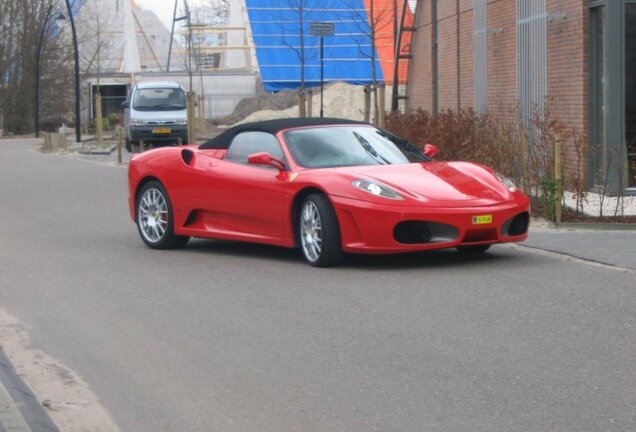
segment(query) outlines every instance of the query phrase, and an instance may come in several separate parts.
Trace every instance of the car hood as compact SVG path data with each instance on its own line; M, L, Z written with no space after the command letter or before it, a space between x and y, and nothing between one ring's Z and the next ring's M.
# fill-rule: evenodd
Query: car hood
M413 205L413 201L425 202L430 205L449 206L480 206L491 205L512 200L513 196L506 186L489 170L478 164L466 162L426 162L400 165L383 165L334 168L332 175L343 177L349 183L357 179L365 179L374 180L391 187L405 197L405 201L392 201L398 205ZM355 193L355 198L380 200L386 204L387 199L375 197L363 191L357 191L354 187L350 186L342 191L345 197Z

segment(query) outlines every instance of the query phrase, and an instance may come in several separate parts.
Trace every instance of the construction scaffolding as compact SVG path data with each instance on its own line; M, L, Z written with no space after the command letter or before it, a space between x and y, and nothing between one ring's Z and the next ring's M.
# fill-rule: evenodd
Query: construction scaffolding
M195 71L245 70L253 71L256 69L253 45L243 0L213 0L201 1L192 6L187 0L175 0L173 23L172 38L176 37L181 41L184 48L172 50L184 58L189 58L187 69ZM183 5L182 16L177 14L179 4ZM179 29L175 30L176 23L180 25Z

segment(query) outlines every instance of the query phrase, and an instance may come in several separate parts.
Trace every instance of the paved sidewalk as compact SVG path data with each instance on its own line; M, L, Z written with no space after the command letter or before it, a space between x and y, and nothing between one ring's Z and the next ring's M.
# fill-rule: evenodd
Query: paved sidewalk
M537 228L531 227L529 238L521 245L564 254L582 259L601 263L622 268L636 270L636 223L633 227L625 226L621 229L607 225L600 225L596 228L581 227L573 225L563 226L556 228L541 227Z
M36 397L15 372L13 367L5 355L0 345L0 432L59 432L59 430L48 415Z

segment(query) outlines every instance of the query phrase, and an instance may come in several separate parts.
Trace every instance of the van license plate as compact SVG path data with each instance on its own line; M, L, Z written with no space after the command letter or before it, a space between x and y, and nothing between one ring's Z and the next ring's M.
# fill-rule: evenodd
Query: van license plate
M478 216L473 216L472 219L472 224L488 224L492 223L492 215L480 215Z
M169 134L172 132L171 128L155 128L151 130L153 134Z

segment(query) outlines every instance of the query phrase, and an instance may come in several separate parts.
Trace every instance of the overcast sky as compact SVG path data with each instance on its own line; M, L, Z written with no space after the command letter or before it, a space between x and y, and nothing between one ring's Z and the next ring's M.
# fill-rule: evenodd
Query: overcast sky
M135 0L138 5L144 9L148 9L154 11L161 20L166 26L170 30L172 22L175 0ZM183 12L183 0L178 0L178 15ZM191 7L196 5L199 2L195 0L190 0L189 4Z

